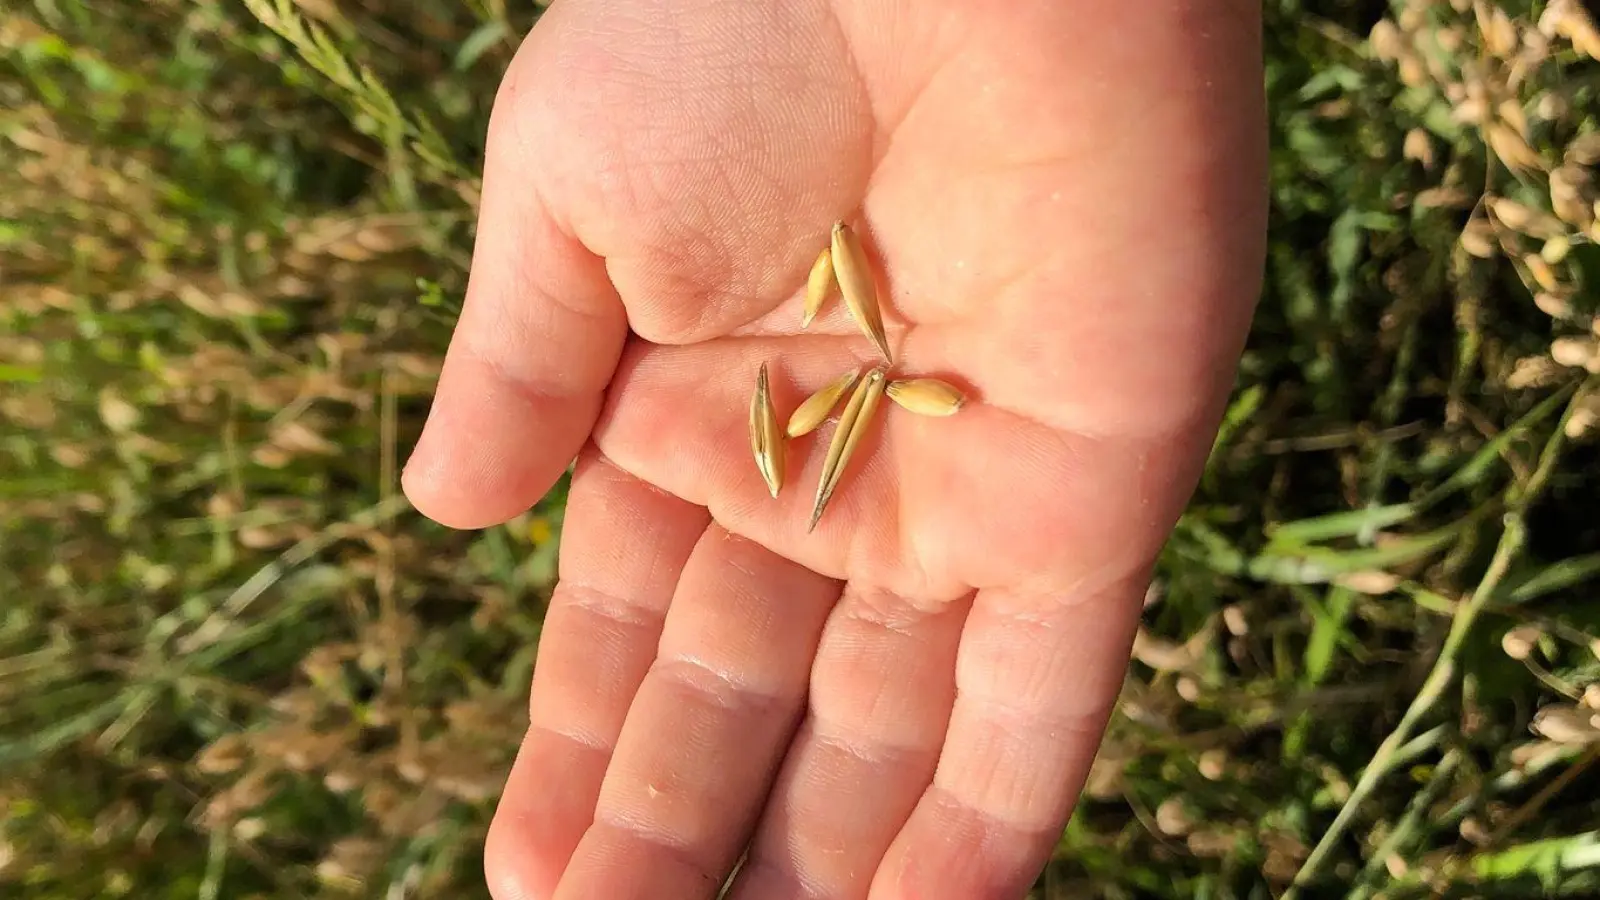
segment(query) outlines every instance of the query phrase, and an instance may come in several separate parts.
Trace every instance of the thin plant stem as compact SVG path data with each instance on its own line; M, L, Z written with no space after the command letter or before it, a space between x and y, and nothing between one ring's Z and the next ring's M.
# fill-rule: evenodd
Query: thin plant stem
M1481 613L1485 610L1523 548L1527 530L1523 515L1544 489L1565 441L1565 425L1585 391L1576 392L1543 448L1537 467L1524 484L1509 488L1508 508L1503 517L1503 530L1492 559L1471 597L1457 608L1441 651L1423 684L1393 731L1384 739L1326 831L1311 852L1280 900L1297 900L1301 890L1314 881L1349 828L1359 808L1377 786L1397 765L1398 750L1407 743L1419 722L1430 712L1455 679L1458 658Z
M1420 837L1428 811L1442 796L1461 760L1461 752L1453 748L1446 753L1435 767L1427 784L1412 800L1406 811L1390 833L1373 852L1361 874L1359 883L1347 896L1347 900L1366 900L1371 897L1391 858L1403 853L1404 848Z

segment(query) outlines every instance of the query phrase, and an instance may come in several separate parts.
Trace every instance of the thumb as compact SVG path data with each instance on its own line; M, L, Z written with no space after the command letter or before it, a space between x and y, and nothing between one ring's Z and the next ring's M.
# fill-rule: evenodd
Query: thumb
M465 303L448 350L430 415L401 480L406 496L426 516L453 528L478 528L498 524L528 509L547 492L585 443L593 427L627 333L627 317L601 259L589 251L563 227L538 192L536 162L529 147L516 139L519 92L502 91L490 122L476 242Z

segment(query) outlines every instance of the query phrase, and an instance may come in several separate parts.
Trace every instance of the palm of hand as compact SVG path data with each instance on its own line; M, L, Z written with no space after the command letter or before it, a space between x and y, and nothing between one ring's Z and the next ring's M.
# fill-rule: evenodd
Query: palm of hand
M1182 16L1080 3L1017 4L1003 13L972 4L674 4L653 0L614 5L562 0L530 36L497 101L472 286L428 430L407 472L407 492L435 519L472 527L503 520L536 500L583 445L533 691L533 723L491 834L489 869L500 897L707 897L751 840L735 898L1013 896L1033 878L1081 783L1118 683L1149 563L1192 485L1247 319L1259 255L1256 122L1258 100L1247 3ZM881 271L896 374L936 374L968 387L973 402L951 419L924 419L885 404L815 535L805 529L827 433L793 441L784 492L771 500L750 457L744 423L757 366L769 362L781 413L843 370L871 365L875 353L837 304L801 334L798 291L835 218L856 220ZM1081 40L1123 29L1124 42Z

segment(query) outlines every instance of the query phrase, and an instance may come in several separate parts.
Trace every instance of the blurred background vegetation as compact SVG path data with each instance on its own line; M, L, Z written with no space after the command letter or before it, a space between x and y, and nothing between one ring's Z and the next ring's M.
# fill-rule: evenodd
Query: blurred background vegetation
M5 0L0 18L0 896L46 899L485 896L478 856L484 829L516 742L561 520L562 492L508 526L465 535L429 525L397 496L395 474L419 428L464 284L483 131L498 77L538 7L501 0ZM1600 896L1600 333L1595 317L1600 281L1600 61L1595 10L1576 0L1267 0L1274 204L1267 288L1225 428L1152 587L1121 711L1038 898L1236 897L1361 896Z

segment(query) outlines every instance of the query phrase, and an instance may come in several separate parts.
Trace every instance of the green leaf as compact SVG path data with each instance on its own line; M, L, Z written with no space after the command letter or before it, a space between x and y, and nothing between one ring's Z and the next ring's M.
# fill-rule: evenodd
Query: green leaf
M1534 877L1547 886L1556 886L1564 875L1579 870L1600 867L1600 832L1589 832L1576 835L1539 841L1480 856L1474 860L1473 869L1479 877L1494 879Z
M118 716L123 709L124 699L117 695L89 709L59 721L33 734L0 742L0 765L8 765L26 761L50 753L71 742L86 736L101 728Z
M1272 527L1269 531L1270 546L1305 546L1335 538L1349 537L1368 529L1383 529L1408 521L1416 514L1417 510L1413 504L1396 504L1318 516Z
M1213 444L1212 452L1213 458L1218 451L1230 441L1232 437L1260 408L1264 401L1266 394L1265 388L1260 385L1254 385L1239 393L1230 403Z
M1414 502L1419 509L1430 508L1457 492L1480 483L1501 461L1504 453L1510 444L1533 426L1562 409L1571 391L1577 387L1575 382L1545 398L1535 408L1487 442L1443 483Z
M1359 571L1380 570L1418 560L1441 549L1457 539L1467 522L1461 522L1428 534L1402 539L1383 547L1343 551L1312 547L1295 554L1269 552L1252 559L1245 568L1245 574L1258 580L1286 584L1315 584L1326 583L1341 575Z
M474 30L461 44L455 56L454 64L456 71L467 71L495 44L507 38L509 33L506 24L501 21L491 21Z
M42 377L42 371L37 367L0 363L0 383L38 383Z
M1320 683L1329 671L1339 639L1346 633L1345 624L1353 607L1356 592L1340 587L1329 589L1326 603L1314 612L1314 622L1305 653L1304 662L1304 684L1312 685Z
M1523 582L1508 594L1506 602L1511 605L1524 604L1551 593L1573 587L1600 575L1600 553L1564 559L1545 568Z

